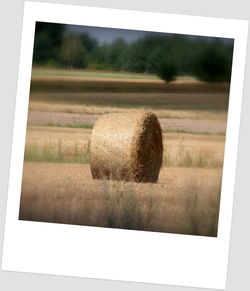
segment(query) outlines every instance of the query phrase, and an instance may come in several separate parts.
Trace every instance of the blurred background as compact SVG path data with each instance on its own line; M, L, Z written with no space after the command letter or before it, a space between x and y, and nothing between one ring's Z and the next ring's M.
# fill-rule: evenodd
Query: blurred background
M148 32L128 30L70 25L36 22L36 29L34 46L33 63L34 66L43 66L53 68L100 70L123 72L131 72L147 74L153 74L168 82L175 80L177 76L192 76L202 81L215 82L230 82L233 47L233 40L221 38L163 33Z

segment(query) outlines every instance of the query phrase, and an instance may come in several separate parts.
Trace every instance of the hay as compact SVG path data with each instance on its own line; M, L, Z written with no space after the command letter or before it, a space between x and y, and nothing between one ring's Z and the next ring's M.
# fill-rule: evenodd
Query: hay
M162 140L162 131L156 115L150 112L143 112L141 113L116 113L103 115L96 123L92 132L90 150L90 162L92 175L94 179L109 179L140 182L157 182L158 176L162 162L163 145Z

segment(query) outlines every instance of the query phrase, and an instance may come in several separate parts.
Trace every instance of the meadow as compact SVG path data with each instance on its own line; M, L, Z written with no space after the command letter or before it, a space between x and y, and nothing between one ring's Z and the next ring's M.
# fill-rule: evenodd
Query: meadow
M153 75L82 71L78 70L57 70L34 68L32 76L24 160L22 191L20 207L20 219L27 220L97 226L198 235L216 236L219 212L221 181L224 153L229 88L228 84L207 84L190 77L179 77L174 83L166 84ZM163 131L163 142L164 146L163 163L158 183L129 183L103 180L99 181L92 179L89 163L89 153L91 130L96 120L103 114L111 112L136 112L143 110L150 110L157 114Z

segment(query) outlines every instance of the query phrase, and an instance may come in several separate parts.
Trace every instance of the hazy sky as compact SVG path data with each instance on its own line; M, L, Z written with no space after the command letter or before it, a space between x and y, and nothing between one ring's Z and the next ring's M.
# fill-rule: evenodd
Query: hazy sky
M138 31L129 30L117 29L106 28L96 27L92 27L76 25L68 25L68 30L78 32L86 32L92 37L97 39L100 43L100 44L107 43L112 43L115 39L119 38L123 38L126 42L130 43L135 41L140 38L144 37L147 33L148 32Z
M147 34L151 34L154 32L148 32L131 30L107 28L95 27L76 25L67 25L67 29L70 31L79 32L79 33L83 32L87 32L90 36L98 40L100 44L107 43L112 43L115 39L120 38L124 39L126 42L130 43L142 38ZM198 37L197 36L187 35L187 37L194 38ZM225 42L229 42L233 40L228 39L224 39ZM203 37L209 39L213 39L210 37ZM200 38L199 35L198 38Z

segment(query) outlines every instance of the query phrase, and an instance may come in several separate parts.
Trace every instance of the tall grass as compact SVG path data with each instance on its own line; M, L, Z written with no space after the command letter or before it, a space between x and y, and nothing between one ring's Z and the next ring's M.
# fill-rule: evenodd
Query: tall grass
M52 143L51 140L45 142L41 145L33 144L26 144L25 151L24 160L30 162L38 162L59 163L89 163L89 142L84 146L79 146L77 142L75 142L73 147L71 146L64 146L61 138L59 138L56 144Z
M30 162L39 162L62 163L81 163L85 164L90 162L89 161L90 141L88 140L84 145L80 145L76 140L73 145L63 144L62 139L58 138L57 140L52 143L50 139L40 144L31 143L27 143L25 149L25 153L24 160ZM200 149L199 150L190 148L181 143L169 148L167 145L163 153L163 167L195 168L219 168L223 166L223 155L219 153L212 151L213 152Z
M99 181L89 184L78 182L72 178L68 180L66 178L54 185L54 180L50 177L44 180L42 185L35 184L31 187L26 183L23 185L20 209L20 219L26 220L41 221L116 228L163 232L198 235L213 236L217 236L217 230L219 210L220 192L221 188L220 181L220 177L217 177L210 182L208 178L206 182L198 180L194 177L188 177L173 189L169 188L168 183L164 184L141 184L110 181Z
M104 190L104 208L106 220L106 227L129 229L146 230L149 228L155 229L154 220L157 220L157 213L159 214L162 199L161 195L157 196L150 191L145 193L143 197L138 194L132 184L127 184L119 183L114 187Z
M81 123L46 123L44 124L43 125L43 126L47 126L63 128L77 128L88 129L92 129L94 125L93 124Z
M193 168L191 167L198 168L221 168L223 165L223 156L222 154L218 154L215 152L210 152L205 150L199 149L201 150L195 150L187 148L181 144L179 144L173 149L168 149L167 147L163 154L163 167L174 167Z

